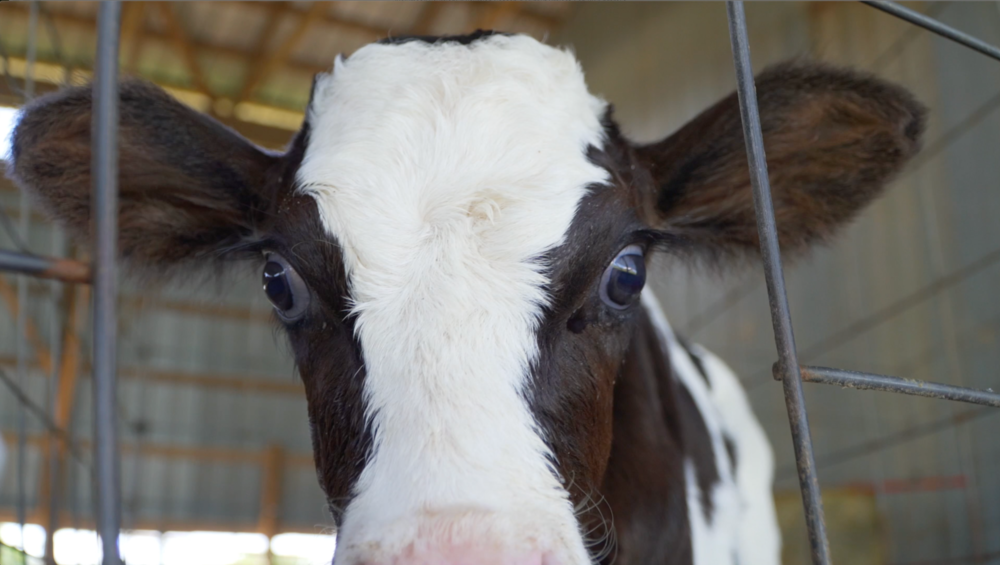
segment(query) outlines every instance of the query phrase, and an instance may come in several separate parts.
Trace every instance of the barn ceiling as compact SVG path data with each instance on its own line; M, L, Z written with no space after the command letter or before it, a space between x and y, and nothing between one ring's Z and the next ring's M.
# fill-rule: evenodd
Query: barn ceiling
M149 79L165 87L183 101L230 124L255 141L271 147L282 147L301 121L314 74L328 70L337 54L348 54L363 45L387 36L413 34L454 34L494 28L529 34L541 40L557 30L572 11L571 2L283 2L242 1L234 2L124 2L121 35L121 68L124 73ZM85 82L93 69L97 2L42 2L35 75L44 90L65 82ZM8 72L16 78L23 78L28 47L29 3L7 2L0 5L0 44L9 61ZM19 100L8 84L0 88L0 102L15 103Z

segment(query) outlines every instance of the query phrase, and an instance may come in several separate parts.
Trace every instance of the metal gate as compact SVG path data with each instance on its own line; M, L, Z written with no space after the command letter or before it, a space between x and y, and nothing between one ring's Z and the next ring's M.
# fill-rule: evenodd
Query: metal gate
M118 54L121 7L119 2L103 1L99 11L96 74L93 82L95 105L92 124L94 187L92 201L94 224L93 267L78 262L0 250L0 270L73 283L92 283L94 296L93 353L95 434L94 453L97 501L97 523L104 553L103 565L121 565L118 546L121 518L119 458L116 425L116 281L117 191ZM883 375L799 365L786 293L751 64L743 1L728 1L727 10L735 72L767 289L778 359L771 368L775 379L781 380L787 408L813 563L827 565L832 564L802 385L803 381L858 389L885 391L1000 407L1000 393ZM1000 61L1000 50L931 18L891 2L876 0L863 3L933 32ZM77 450L62 430L47 418L43 410L33 409L55 436L68 443L72 454ZM31 407L31 400L0 372L22 403Z

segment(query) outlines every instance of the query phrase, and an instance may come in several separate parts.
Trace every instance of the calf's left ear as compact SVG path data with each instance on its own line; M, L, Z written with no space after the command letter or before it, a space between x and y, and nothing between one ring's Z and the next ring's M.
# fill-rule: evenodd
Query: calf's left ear
M790 62L768 69L756 78L756 88L781 251L794 255L805 250L809 244L826 238L875 198L895 173L917 152L924 125L925 109L907 90L867 75L817 64ZM733 94L702 113L664 141L636 148L636 158L652 176L654 192L649 200L658 227L678 235L709 255L725 257L758 253L759 242L737 95Z
M178 102L160 88L143 81L125 81L119 86L119 250L126 263L140 271L160 273L182 264L211 262L252 235L272 203L271 189L281 158L263 151L214 120ZM91 127L92 89L88 87L70 88L39 98L25 108L14 131L8 175L70 233L84 240L89 238L92 183L91 170Z

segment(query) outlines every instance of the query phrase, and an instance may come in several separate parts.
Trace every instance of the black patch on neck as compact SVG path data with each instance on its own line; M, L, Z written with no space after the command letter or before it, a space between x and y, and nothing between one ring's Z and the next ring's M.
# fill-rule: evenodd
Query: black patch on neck
M457 43L463 45L469 45L479 40L491 37L496 35L509 36L514 34L489 30L483 30L479 29L472 33L461 35L428 36L412 35L405 35L393 37L389 37L378 41L377 44L395 45L408 43L414 41L419 41L431 44L452 43Z

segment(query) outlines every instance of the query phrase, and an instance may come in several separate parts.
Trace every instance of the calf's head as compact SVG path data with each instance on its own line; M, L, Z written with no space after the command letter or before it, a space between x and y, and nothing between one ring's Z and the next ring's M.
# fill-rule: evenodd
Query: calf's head
M649 254L658 246L727 258L755 252L757 236L736 96L725 98L662 142L637 147L617 132L606 103L588 93L573 55L521 36L480 34L439 40L394 40L364 47L316 79L305 124L284 155L264 151L146 83L124 82L120 91L120 249L125 263L150 273L178 272L225 260L258 260L277 318L285 327L306 388L317 470L339 530L337 564L516 564L577 565L591 561L579 510L598 494L613 439L612 406L615 380L630 341ZM924 112L907 92L873 78L812 64L788 64L763 72L757 86L783 250L793 252L827 236L877 195L884 183L916 150ZM89 224L91 91L77 87L41 99L27 107L13 136L10 175L69 229L86 236Z

